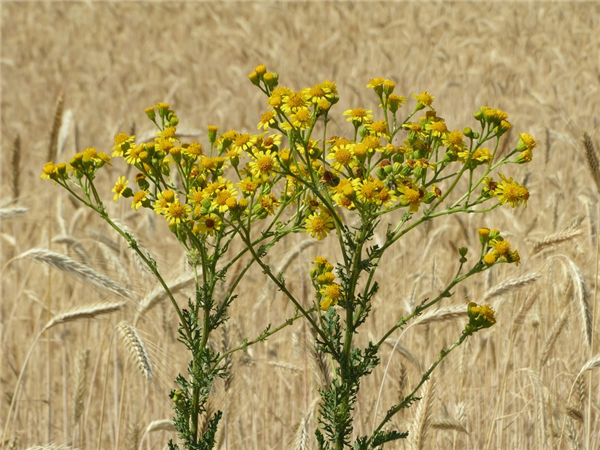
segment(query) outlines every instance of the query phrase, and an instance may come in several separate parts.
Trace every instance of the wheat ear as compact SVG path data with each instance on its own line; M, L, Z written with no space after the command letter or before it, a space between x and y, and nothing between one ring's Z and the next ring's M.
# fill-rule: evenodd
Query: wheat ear
M13 207L11 208L4 208L0 209L0 220L3 220L16 217L21 216L27 213L28 212L28 208L22 207Z
M152 365L146 349L140 336L135 328L124 321L118 324L117 328L122 339L134 360L137 362L138 368L142 374L147 379L151 379L153 376Z
M514 278L509 279L502 282L493 287L483 294L482 301L489 301L491 298L501 296L516 290L520 289L529 285L536 281L540 276L540 272L534 272L520 277Z
M13 150L11 162L12 176L12 190L13 202L17 202L19 198L20 192L20 165L21 143L20 135L17 134L14 140L13 146Z
M593 179L596 185L599 193L600 191L600 162L598 154L593 141L588 133L584 131L583 136L583 145L585 150L587 162Z
M73 425L77 424L83 412L83 399L87 383L87 373L90 351L87 349L79 353L76 367L75 380L73 414Z
M414 421L412 425L412 431L409 436L412 435L411 446L413 450L423 450L427 433L431 425L431 417L433 406L433 402L435 394L435 386L433 378L430 378L424 388L425 390L422 398L418 404Z
M64 95L61 91L58 98L53 121L50 135L50 139L47 156L47 161L53 161L56 159L58 147L58 137L62 122L63 114L64 99Z
M82 264L64 255L43 249L36 248L23 253L12 260L25 259L29 259L46 264L62 271L76 276L84 280L109 291L126 299L130 299L134 296L132 292L119 284L89 267Z

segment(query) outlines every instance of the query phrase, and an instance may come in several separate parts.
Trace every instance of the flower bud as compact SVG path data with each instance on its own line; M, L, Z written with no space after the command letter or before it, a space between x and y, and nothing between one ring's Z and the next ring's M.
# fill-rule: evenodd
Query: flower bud
M249 80L250 80L253 85L258 86L260 85L260 80L258 75L256 72L252 72L252 73L248 75Z

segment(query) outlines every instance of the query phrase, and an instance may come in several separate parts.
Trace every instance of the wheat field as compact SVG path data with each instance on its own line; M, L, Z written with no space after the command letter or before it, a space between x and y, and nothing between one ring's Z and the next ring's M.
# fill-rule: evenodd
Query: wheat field
M339 135L350 132L341 112L358 105L377 110L376 97L365 87L371 77L384 76L397 82L396 92L408 97L425 89L436 95L435 107L451 127L474 126L473 112L485 105L508 111L514 129L507 139L515 145L517 132L529 132L539 141L532 164L511 168L511 176L523 181L532 194L527 209L502 208L484 216L454 216L422 226L388 253L379 273L380 289L360 343L378 337L418 300L436 294L452 277L459 245L476 249L478 226L502 229L523 257L520 267L501 266L464 284L436 310L394 336L381 354L382 364L361 386L354 433L369 433L375 420L419 381L421 372L459 335L465 323L464 302L489 301L497 311L498 324L472 337L437 369L419 404L394 418L396 428L411 431L411 438L384 448L429 449L600 449L600 385L597 304L600 131L600 2L8 2L1 3L1 166L0 445L4 448L162 449L174 437L169 392L176 374L184 371L188 356L176 339L177 318L158 287L130 255L126 244L98 218L39 175L55 148L61 160L90 145L108 152L118 131L152 136L153 130L142 110L160 100L170 103L180 119L179 131L206 142L206 125L252 132L266 108L265 98L246 78L259 63L280 74L280 83L297 89L330 79L337 83L341 98L333 124ZM232 376L218 383L212 408L224 411L217 449L314 449L318 390L330 375L327 362L315 357L310 331L299 322L264 342L234 355L230 362ZM269 324L281 324L294 310L259 270L252 270L232 307L232 318L212 346L222 351L257 335ZM193 293L183 253L166 227L152 212L139 213L108 201L111 211L152 253L182 302ZM290 289L310 303L309 266L317 253L333 258L327 243L314 243L304 235L291 238L268 255L269 264L287 272ZM107 196L122 167L109 168L98 181ZM10 423L7 414L20 375L22 389Z

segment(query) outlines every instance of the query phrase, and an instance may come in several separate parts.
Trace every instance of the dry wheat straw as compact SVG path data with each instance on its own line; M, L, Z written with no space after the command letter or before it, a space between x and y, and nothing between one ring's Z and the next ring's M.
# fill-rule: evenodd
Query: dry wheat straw
M64 98L64 94L61 92L58 97L54 117L50 134L50 139L47 156L47 161L56 161L58 146L57 148L58 141L58 137L62 122L63 114Z
M565 308L565 309L559 318L555 323L550 334L546 340L544 344L540 359L540 366L544 366L548 360L556 342L562 331L565 327L568 321L569 317L569 308Z
M42 262L62 271L73 275L122 297L130 300L134 296L132 292L114 281L99 273L89 267L79 263L64 255L38 248L29 250L14 258L14 260L21 259L31 259L37 262Z
M151 379L153 376L152 365L147 351L140 336L135 328L123 320L117 327L119 333L134 360L137 362L138 368L143 376L147 379Z
M12 197L13 202L17 202L19 198L20 192L20 165L21 143L20 135L18 133L14 140L13 145L13 150L11 162L12 176Z
M24 215L28 212L28 208L22 207L14 207L10 208L1 208L0 211L0 220L4 220L17 217Z
M593 179L597 187L598 192L600 192L600 163L599 159L598 154L593 141L588 133L584 131L583 136L583 143L589 168Z
M52 444L49 444L45 445L38 445L26 448L28 449L26 450L74 450L74 447L69 446L65 445Z
M87 383L87 374L90 350L86 349L80 352L77 361L75 376L75 381L73 405L73 425L77 424L83 412L83 400Z
M540 272L534 272L523 276L509 279L502 282L493 287L483 294L481 301L484 302L496 297L504 295L527 286L536 281L540 276Z

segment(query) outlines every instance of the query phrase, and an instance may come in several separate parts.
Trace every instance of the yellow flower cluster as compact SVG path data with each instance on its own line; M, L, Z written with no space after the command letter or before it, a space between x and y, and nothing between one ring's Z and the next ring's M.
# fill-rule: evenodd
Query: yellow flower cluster
M373 110L357 107L343 113L355 128L353 137L324 136L324 143L311 137L321 118L326 127L331 109L339 100L336 84L328 80L298 91L279 85L279 76L260 64L249 76L250 81L266 93L268 109L257 124L259 135L228 130L219 136L217 126L208 126L209 148L198 142L183 142L176 131L180 120L168 104L159 103L146 109L145 113L158 129L155 139L140 144L135 137L122 132L115 135L112 158L122 158L138 171L132 185L122 176L115 182L112 199L131 198L133 209L149 208L164 217L173 231L185 226L195 235L213 235L229 223L247 219L251 221L273 215L293 198L300 199L298 214L302 228L313 237L321 240L342 223L334 207L358 211L373 217L395 209L406 208L409 213L416 213L425 205L444 200L438 184L444 179L442 172L450 163L459 162L465 170L473 171L480 166L490 168L495 162L495 152L482 143L500 136L511 127L505 112L484 106L473 115L483 126L480 134L470 129L452 130L432 107L434 96L427 91L413 95L416 102L412 112L403 121L396 115L407 98L394 94L395 82L384 78L372 78L367 87L374 90L380 101L383 116L375 119ZM69 164L46 163L41 176L66 185L70 181L83 187L82 180L92 181L97 170L112 160L110 156L92 147L74 156ZM530 192L514 180L500 175L501 180L497 182L486 173L479 183L483 186L482 201L494 197L501 203L514 207L527 204ZM519 153L513 163L530 162L537 142L528 134L521 132L518 145L511 155ZM306 199L311 198L319 206L309 207ZM401 144L395 142L402 132L406 138ZM423 116L412 121L413 115L423 110ZM171 180L181 180L178 186Z
M513 250L512 251L510 243L503 238L500 234L500 231L496 229L480 228L478 231L484 252L483 261L488 267L499 262L514 263L518 266L520 262L520 257L517 249Z
M313 262L315 267L312 269L310 274L320 298L320 305L321 309L327 311L332 305L336 305L345 298L340 284L334 282L336 277L333 273L333 266L328 262L326 258L318 256Z

